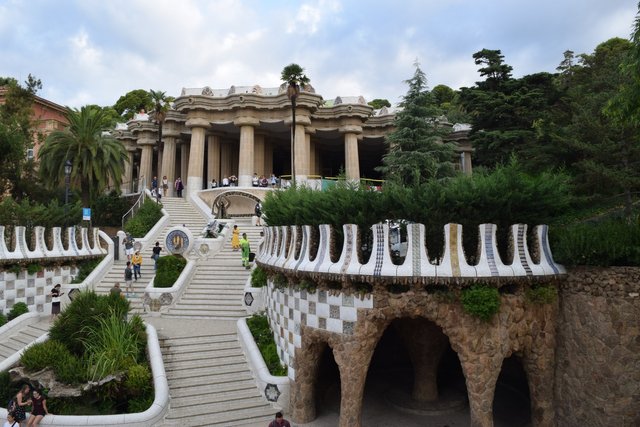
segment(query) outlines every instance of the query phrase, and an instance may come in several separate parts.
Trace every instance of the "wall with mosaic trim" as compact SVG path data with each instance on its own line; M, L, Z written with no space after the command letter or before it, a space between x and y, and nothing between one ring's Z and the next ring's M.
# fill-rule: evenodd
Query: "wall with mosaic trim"
M312 293L302 289L296 290L291 287L280 289L276 288L270 279L267 290L267 312L281 359L288 367L288 376L295 381L294 359L295 349L301 347L301 333L302 327L310 327L335 333L349 335L353 334L357 318L357 310L373 308L373 300L370 296L362 298L352 295L346 295L342 293L330 294L325 290L318 290Z
M25 270L17 274L5 271L0 272L0 311L6 314L11 309L15 303L22 302L29 306L29 310L41 313L50 313L51 309L51 298L50 293L53 287L57 284L69 284L77 273L77 268L73 266L65 266L67 267L46 268L35 274L28 274Z

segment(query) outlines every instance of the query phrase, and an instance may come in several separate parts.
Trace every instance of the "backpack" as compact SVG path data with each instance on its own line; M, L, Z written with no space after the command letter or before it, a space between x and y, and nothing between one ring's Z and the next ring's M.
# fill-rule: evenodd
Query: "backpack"
M16 404L15 400L14 399L10 399L7 404L7 412L12 412L15 410Z

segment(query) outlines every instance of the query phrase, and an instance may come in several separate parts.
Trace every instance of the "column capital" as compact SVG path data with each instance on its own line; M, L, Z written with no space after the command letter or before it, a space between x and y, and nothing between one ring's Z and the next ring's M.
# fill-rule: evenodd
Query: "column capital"
M210 122L207 120L203 118L189 118L184 125L190 128L197 127L206 128L210 127Z
M255 127L259 126L260 123L258 119L254 117L250 116L239 116L234 119L233 124L238 127L245 126L250 126Z
M341 133L348 133L361 134L363 131L362 126L350 124L342 126L340 126L337 130Z
M302 115L296 115L296 125L301 125L308 126L311 124L311 120L310 116ZM291 117L284 120L285 125L290 126L292 123L292 119Z

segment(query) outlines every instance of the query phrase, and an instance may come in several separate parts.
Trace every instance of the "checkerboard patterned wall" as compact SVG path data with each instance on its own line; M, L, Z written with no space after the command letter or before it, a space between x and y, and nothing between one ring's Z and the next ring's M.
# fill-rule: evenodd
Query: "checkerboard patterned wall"
M327 291L318 290L313 293L303 290L295 290L291 287L281 290L276 289L271 281L268 285L267 298L267 312L279 350L281 360L288 365L289 378L295 379L293 363L296 348L301 348L301 333L302 325L340 334L352 334L357 320L357 309L373 309L373 301L370 296L363 299L352 295L348 296L343 294L335 295L328 295Z
M55 284L68 284L77 273L76 267L60 267L53 269L46 269L30 276L25 270L18 274L7 272L0 272L0 309L5 315L9 312L15 303L22 302L28 304L30 312L50 313L51 307L51 298L49 294Z

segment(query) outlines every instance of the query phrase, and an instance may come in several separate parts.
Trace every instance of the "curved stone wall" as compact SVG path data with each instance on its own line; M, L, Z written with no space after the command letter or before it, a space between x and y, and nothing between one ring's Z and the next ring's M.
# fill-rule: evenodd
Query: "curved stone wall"
M556 382L555 389L558 425L565 426L640 426L640 267L614 267L610 268L580 267L571 270L561 289L561 298L556 366Z

